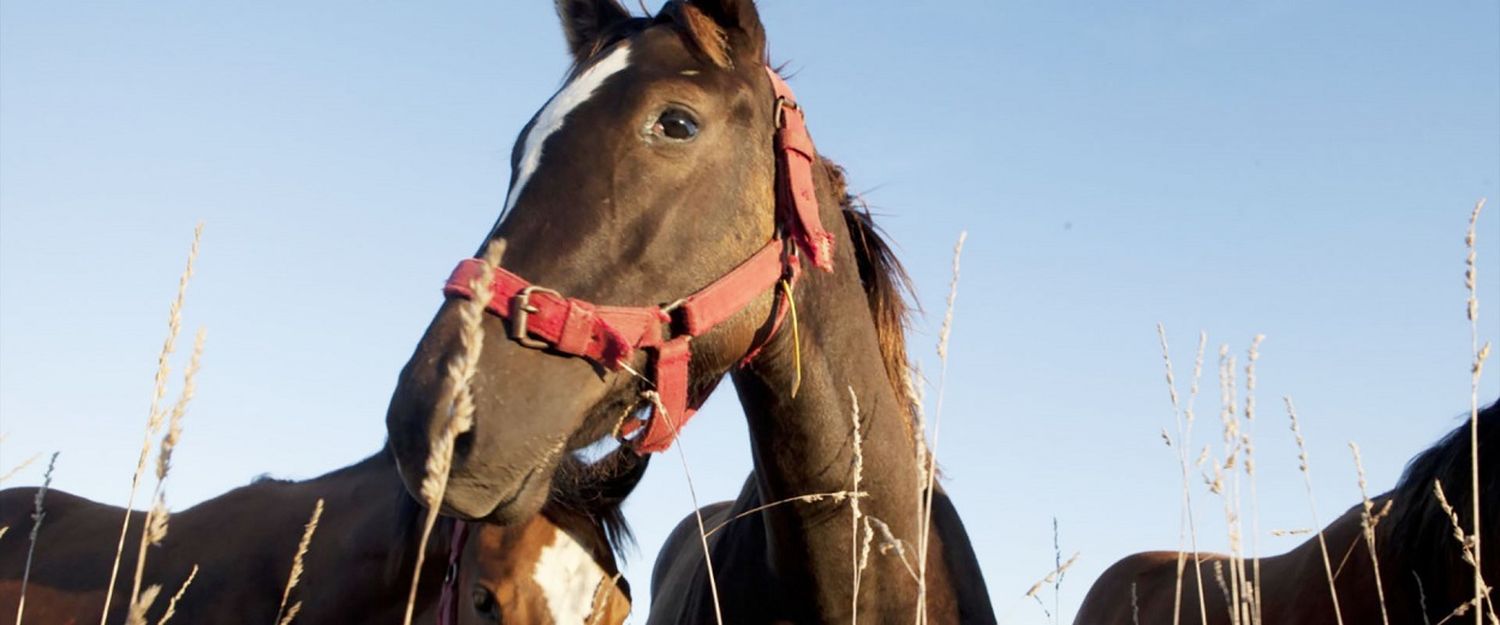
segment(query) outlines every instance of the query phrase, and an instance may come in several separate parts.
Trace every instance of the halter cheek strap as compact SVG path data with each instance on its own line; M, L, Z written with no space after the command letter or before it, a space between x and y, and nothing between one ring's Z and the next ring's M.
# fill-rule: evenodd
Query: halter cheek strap
M438 619L439 625L456 625L459 619L458 584L458 574L463 552L465 548L470 530L469 524L459 520L454 520L448 562L439 602Z
M630 444L640 454L667 450L679 431L701 405L708 393L689 396L691 340L703 335L734 316L780 282L794 283L800 272L799 249L819 270L832 271L833 236L821 224L812 169L816 154L800 108L786 83L772 70L767 69L775 94L778 234L738 266L705 287L670 305L633 307L599 306L534 284L505 268L494 267L487 311L509 321L509 337L524 346L585 359L611 370L618 370L641 349L654 354L648 377L659 397L646 421L630 420L621 425L621 435L640 434ZM446 296L472 298L486 261L473 258L461 261L444 286ZM777 332L788 308L779 293L772 331L746 355L753 355Z

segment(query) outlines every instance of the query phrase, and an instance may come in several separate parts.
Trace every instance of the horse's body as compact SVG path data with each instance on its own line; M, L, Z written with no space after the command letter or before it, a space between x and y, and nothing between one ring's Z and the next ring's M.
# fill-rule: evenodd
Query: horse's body
M1394 490L1373 499L1377 513L1390 501L1391 513L1376 525L1376 546L1389 623L1437 623L1472 596L1472 568L1462 560L1450 521L1435 500L1433 482L1440 480L1466 531L1471 531L1469 429L1467 423L1415 458ZM1110 566L1092 586L1075 619L1076 625L1119 625L1173 623L1179 552L1163 551L1134 554ZM1285 554L1260 559L1261 622L1295 625L1334 624L1336 619L1319 542L1315 536ZM1335 576L1334 586L1344 623L1381 623L1381 607L1370 553L1363 535L1362 503L1350 509L1322 530ZM1492 585L1500 576L1500 478L1500 463L1492 457L1500 452L1500 409L1493 405L1480 413L1481 507L1484 578ZM1199 571L1203 578L1204 606L1209 624L1232 624L1229 602L1217 581L1217 567L1228 580L1228 555L1199 554ZM1183 575L1180 622L1189 625L1202 624L1192 554L1188 553Z
M775 582L780 577L764 555L771 550L765 519L756 513L744 514L764 504L753 481L748 481L738 500L713 503L700 509L705 529L720 528L706 539L715 569L723 613L735 615L725 619L734 622L775 622L786 619L786 598L789 589ZM696 515L690 514L676 526L660 550L651 581L652 604L651 623L711 622L714 607ZM942 560L951 572L951 579L959 599L959 623L994 622L983 576L962 524L947 495L940 490L934 496L933 531L944 538Z
M274 623L302 531L320 497L326 508L304 559L304 572L289 601L302 603L297 623L400 623L419 536L421 510L402 488L389 452L384 451L356 464L304 482L261 480L172 515L162 546L149 548L142 588L158 583L164 588L150 609L148 622L156 622L195 564L200 570L177 606L172 622L200 624ZM612 580L617 571L606 531L578 521L589 513L562 506L552 506L517 527L478 526L465 551L456 613L462 623L494 622L495 614L546 614L547 595L533 575L543 547L574 560L586 557L601 579ZM26 622L98 624L124 509L49 489L26 594ZM29 543L36 488L0 490L0 525L10 528L0 540L0 614L15 614ZM444 522L430 541L417 606L427 624L437 622L437 602L448 561L450 522ZM144 514L134 511L109 622L123 623L133 579L133 566ZM512 553L495 549L510 534L539 544L525 563ZM597 604L618 613L617 603L629 600L611 583ZM498 605L485 594L504 583L522 591L508 595L509 604ZM541 617L514 622L549 623Z
M654 17L632 17L616 0L556 0L575 66L566 84L535 116L515 145L507 206L481 246L483 261L465 259L447 285L448 296L403 371L387 414L388 432L408 489L419 492L432 449L443 449L457 372L478 358L465 406L473 406L473 428L457 439L443 509L454 516L510 523L539 509L553 465L568 452L635 425L629 417L644 405L653 415L634 444L647 451L661 449L728 371L732 373L751 428L755 473L741 503L852 489L855 463L852 397L858 397L863 463L860 509L904 547L874 550L853 592L860 528L853 527L847 500L776 506L757 516L764 542L718 541L726 571L719 595L730 605L723 617L736 621L851 622L911 622L924 604L932 622L993 621L976 567L954 567L947 553L968 547L958 524L923 533L922 502L925 485L906 382L901 272L864 215L846 212L840 172L817 157L790 91L768 67L765 30L751 0L672 0ZM653 621L714 622L712 605L697 600L653 604ZM918 544L930 541L927 560L920 562ZM477 321L481 293L491 298Z

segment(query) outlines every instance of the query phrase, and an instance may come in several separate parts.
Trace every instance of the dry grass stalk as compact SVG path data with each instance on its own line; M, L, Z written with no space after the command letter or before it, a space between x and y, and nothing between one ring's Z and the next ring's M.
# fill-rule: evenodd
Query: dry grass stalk
M36 453L0 476L0 484L2 484L10 479L33 463L41 457L42 453Z
M1327 547L1322 530L1322 526L1317 513L1309 460L1304 438L1300 429L1299 420L1292 399L1288 396L1283 398L1290 420L1290 426L1299 450L1299 469L1303 475L1314 525L1317 529L1317 536L1335 616L1336 622L1342 625L1342 615Z
M1137 583L1133 581L1131 584L1131 593L1132 621L1133 625L1140 625L1139 612L1138 590Z
M1227 606L1230 612L1230 623L1240 625L1249 619L1245 612L1244 575L1239 507L1240 496L1239 487L1238 457L1241 452L1241 434L1237 409L1235 371L1235 361L1226 343L1219 348L1219 375L1221 402L1220 417L1223 431L1224 459L1213 466L1213 476L1209 483L1211 491L1223 499L1226 524L1230 546ZM1216 567L1222 568L1221 563L1215 562Z
M1038 603L1041 604L1038 594L1043 587L1052 584L1070 568L1074 565L1082 553L1075 552L1068 560L1055 568L1044 577L1032 585L1025 594L1025 597L1037 599ZM1043 609L1045 612L1045 607L1043 604Z
M145 433L137 466L133 475L115 555L112 565L99 625L105 625L107 620L128 530L133 502L146 466L152 439L161 428L164 415L161 409L161 402L165 396L166 386L170 371L169 359L175 348L175 344L181 328L181 313L188 284L194 272L194 265L198 254L203 226L201 222L195 227L193 238L185 268L180 276L176 295L169 309L168 333L158 357L158 364L154 379L154 389Z
M868 543L872 534L877 533L880 539L879 551L883 555L894 553L898 556L912 580L917 581L919 576L908 559L907 551L905 542L895 536L888 524L876 517L867 514L864 518L867 537L866 542Z
M207 332L200 328L196 334L189 363L184 373L183 386L171 410L166 432L160 442L157 454L156 481L150 498L153 503L144 520L146 526L139 542L131 599L134 605L141 588L149 546L160 546L167 532L169 515L165 502L163 488L170 469L171 456L181 437L183 420L196 388L196 377L199 370Z
M1423 619L1424 625L1431 625L1430 618L1428 617L1429 611L1424 587L1420 576L1414 569L1411 573L1415 581L1418 593L1418 603Z
M178 590L170 599L166 609L161 618L158 620L157 625L166 625L175 614L176 607L187 591L195 579L199 569L198 565L194 564L188 576Z
M683 441L679 438L675 445L683 467L694 515L700 534L700 544L703 550L706 570L714 605L715 617L717 625L723 625L722 613L715 573L707 540L708 534L705 530L701 510L684 448ZM671 431L677 431L677 425L665 407L659 394L655 391L643 391L642 396L653 405L658 418L665 418Z
M1476 244L1478 220L1486 201L1481 197L1471 213L1465 238L1465 244L1467 249L1465 279L1468 295L1466 313L1470 325L1471 347L1473 358L1471 370L1471 402L1470 437L1473 540L1474 540L1474 566L1473 585L1476 604L1486 597L1483 592L1486 587L1480 564L1480 473L1478 419L1478 389L1484 363L1490 350L1488 342L1480 349L1478 331L1478 317L1479 301L1477 295L1477 249ZM1476 612L1476 623L1480 622L1480 617ZM1490 615L1493 621L1493 608Z
M1200 331L1196 352L1194 369L1188 402L1185 408L1179 400L1166 332L1163 324L1157 323L1157 330L1162 352L1167 384L1177 430L1177 437L1175 441L1163 430L1163 437L1169 446L1174 448L1179 458L1181 474L1181 504L1179 542L1179 553L1176 571L1174 594L1173 625L1180 624L1182 589L1187 557L1187 552L1181 548L1184 541L1189 539L1194 562L1194 570L1199 601L1200 622L1207 623L1206 604L1201 567L1196 539L1196 528L1190 490L1190 464L1188 458L1188 449L1191 444L1194 415L1193 407L1199 387L1206 344L1206 333ZM1206 455L1197 460L1201 466Z
M200 328L195 336L193 349L188 366L185 372L182 390L171 411L167 431L159 445L156 476L158 480L158 490L170 471L172 454L180 440L182 432L182 422L188 407L196 392L196 377L200 367L203 350L206 339L206 329Z
M1246 375L1246 388L1244 417L1249 429L1244 440L1245 470L1250 486L1252 512L1251 545L1252 568L1250 575L1251 582L1247 586L1251 591L1251 622L1257 625L1262 624L1262 598L1259 591L1261 587L1260 562L1258 547L1258 538L1260 534L1259 517L1259 506L1255 458L1254 454L1256 403L1255 393L1257 384L1256 365L1259 358L1260 347L1266 337L1262 334L1257 334L1252 340L1247 354Z
M908 395L912 400L912 409L914 446L918 470L918 496L922 496L922 490L926 482L926 472L928 451L926 438L925 399L925 389L926 381L918 364L913 364L904 382L908 391Z
M864 532L860 531L861 514L860 498L850 498L851 520L851 573L852 579L851 602L851 623L858 623L859 592L862 573L868 562L870 542L873 538L873 531L867 527ZM853 458L852 459L852 492L860 492L863 478L863 442L860 409L857 395L853 387L849 385L848 390L851 402L850 414ZM861 533L865 536L863 543L863 553L861 554Z
M1464 531L1459 515L1448 499L1440 481L1434 481L1434 488L1436 497L1442 509L1449 518L1455 539L1460 545L1463 560L1473 568L1481 586L1476 596L1460 606L1459 610L1466 611L1469 606L1486 607L1492 623L1498 621L1493 604L1489 596L1489 589L1479 574L1480 560L1478 551L1479 547L1479 539L1477 534L1468 534ZM1476 610L1476 618L1480 618L1486 610ZM1450 616L1462 616L1464 612L1457 612Z
M814 503L826 500L831 500L836 503L841 502L846 498L868 497L869 493L863 492L841 491L823 492L786 498L751 508L707 530L704 536L709 537L726 527L733 522L771 508L790 503Z
M299 601L294 604L290 608L277 624L278 625L290 625L300 613L303 603Z
M160 585L151 585L145 589L132 599L127 615L126 625L148 625L147 612L158 596L162 588Z
M305 524L304 531L294 556L287 583L277 611L276 622L280 624L290 623L300 609L301 601L294 603L289 611L287 605L293 591L299 583L304 571L304 561L324 509L324 500L320 497L316 502L309 521Z
M504 239L490 240L485 247L481 273L469 284L472 296L458 308L461 327L460 336L461 354L446 363L443 399L437 404L446 417L441 434L432 441L425 467L425 474L420 493L427 508L417 553L403 621L404 625L410 625L413 619L418 587L429 540L447 487L456 438L473 428L474 405L471 384L482 354L484 335L482 323L485 311L493 296L492 290L494 270L501 262L506 246Z
M918 543L918 580L919 588L916 623L922 625L926 622L926 603L927 597L926 578L933 495L937 471L937 456L948 360L948 347L954 319L957 289L961 273L960 261L963 247L967 237L967 231L961 231L954 247L951 278L944 319L941 327L937 348L940 364L939 381L936 402L931 443L928 451L924 478L925 488L925 497L921 504Z
M1382 621L1383 625L1389 625L1389 619L1380 571L1375 529L1378 522L1373 503L1367 493L1367 482L1359 446L1351 440L1349 444L1357 471L1358 483L1362 499L1362 530L1370 556L1374 573L1376 590L1381 610Z
M17 601L16 625L21 625L24 613L26 592L29 581L29 575L33 562L38 534L46 515L44 504L45 495L49 489L55 465L59 452L54 452L49 460L48 466L44 474L44 480L42 485L37 491L34 501L33 523L29 536L29 542L26 562L24 567L20 589Z

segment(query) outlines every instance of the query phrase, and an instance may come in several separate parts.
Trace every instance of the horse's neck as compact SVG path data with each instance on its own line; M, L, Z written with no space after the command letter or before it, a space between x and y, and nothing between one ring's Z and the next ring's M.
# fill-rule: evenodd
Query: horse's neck
M904 543L907 565L895 551L874 546L860 583L860 614L910 622L914 614L919 588L906 568L917 569L920 474L905 406L888 379L873 322L846 235L839 238L835 273L806 272L797 297L801 339L799 391L791 396L798 364L789 329L785 327L748 366L735 372L735 383L750 422L757 487L765 503L806 495L854 490L854 466L862 463L860 513L885 526ZM809 604L822 622L848 622L854 561L860 556L848 503L825 503L775 506L765 513L771 565L788 589L810 589ZM929 588L944 588L940 545L933 539ZM862 440L856 457L851 391L857 397ZM825 214L824 221L836 232L844 231L843 219ZM934 589L928 603L945 603Z
M1320 618L1333 619L1333 602L1323 558L1323 546L1326 544L1328 563L1334 574L1334 584L1344 622L1365 622L1379 618L1378 603L1374 603L1375 585L1372 566L1365 541L1360 510L1356 507L1344 513L1321 530L1321 539L1315 535L1287 553L1262 559L1261 570L1264 622L1292 623L1321 622ZM1247 574L1252 570L1253 562L1246 561ZM1382 569L1397 563L1381 562Z
M382 453L350 466L317 478L295 483L274 485L289 506L297 501L309 516L319 498L323 501L324 511L305 561L304 583L313 585L303 597L302 618L310 622L334 622L386 618L387 614L399 615L404 605L420 532L419 509L404 495L404 487L389 454ZM424 577L431 583L440 580L447 563L447 541L434 537L424 568ZM427 582L418 605L435 597L437 586Z

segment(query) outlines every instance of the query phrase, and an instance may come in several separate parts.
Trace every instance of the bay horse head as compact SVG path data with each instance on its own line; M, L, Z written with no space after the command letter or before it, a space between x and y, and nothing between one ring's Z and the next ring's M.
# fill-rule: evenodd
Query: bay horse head
M673 0L653 17L634 17L614 0L557 0L556 6L574 63L565 83L524 128L512 149L512 182L503 210L475 258L461 262L445 288L447 296L400 376L387 413L388 434L404 479L412 493L420 493L426 459L445 426L453 383L445 371L463 352L463 309L489 288L488 312L480 322L484 336L472 383L473 427L458 438L442 507L447 515L505 523L518 522L541 508L560 458L609 434L642 430L633 443L642 452L661 450L726 371L760 347L783 325L791 286L804 264L831 269L831 237L820 225L810 172L816 158L794 99L766 62L766 37L752 0ZM655 404L650 420L636 420L637 409ZM503 246L503 255L483 260L492 245Z
M585 464L571 457L564 460L555 479L555 488L541 512L516 525L458 524L457 531L469 534L457 540L468 543L460 551L454 587L446 588L443 609L450 618L438 618L439 625L481 625L509 623L622 625L632 609L630 586L620 570L615 556L631 538L620 506L644 474L648 459L620 449L594 464Z

